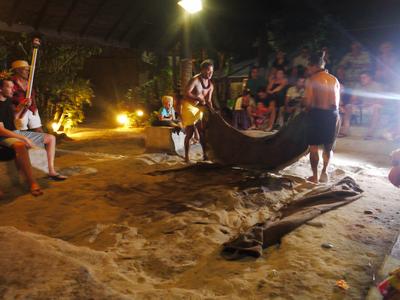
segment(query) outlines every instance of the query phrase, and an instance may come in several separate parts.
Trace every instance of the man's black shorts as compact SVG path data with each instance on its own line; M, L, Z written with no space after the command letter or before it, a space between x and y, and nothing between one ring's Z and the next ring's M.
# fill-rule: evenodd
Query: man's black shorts
M308 113L307 118L307 141L308 145L333 145L335 141L337 135L339 123L339 115L337 110L328 110L316 108L312 108Z

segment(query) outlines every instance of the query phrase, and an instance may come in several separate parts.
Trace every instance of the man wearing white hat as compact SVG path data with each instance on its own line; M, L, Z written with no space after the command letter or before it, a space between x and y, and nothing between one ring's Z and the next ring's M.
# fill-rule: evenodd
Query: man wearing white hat
M40 116L37 107L35 99L35 92L36 91L32 90L32 95L30 99L26 99L26 91L28 87L28 82L30 67L27 61L21 60L17 60L12 63L12 69L15 75L12 79L14 83L14 92L13 101L17 108L16 113L16 119L15 121L17 129L22 130L27 130L29 129L38 132L43 132L42 127Z

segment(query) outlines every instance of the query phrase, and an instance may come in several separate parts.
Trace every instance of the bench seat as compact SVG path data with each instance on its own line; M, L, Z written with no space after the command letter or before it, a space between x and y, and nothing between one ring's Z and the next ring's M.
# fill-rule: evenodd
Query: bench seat
M161 152L171 154L177 154L182 152L184 148L184 140L185 136L183 132L178 133L174 132L176 130L172 127L162 126L150 126L145 128L144 132L145 134L145 142L146 152Z

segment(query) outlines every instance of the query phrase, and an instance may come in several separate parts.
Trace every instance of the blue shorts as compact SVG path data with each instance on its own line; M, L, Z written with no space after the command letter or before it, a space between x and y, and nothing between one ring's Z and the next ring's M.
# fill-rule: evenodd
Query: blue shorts
M13 132L20 135L24 136L28 138L38 147L44 148L44 138L45 134L43 133L27 131L18 130L14 130ZM17 142L22 141L16 138L0 136L0 145L4 146L8 148L12 148L12 145Z

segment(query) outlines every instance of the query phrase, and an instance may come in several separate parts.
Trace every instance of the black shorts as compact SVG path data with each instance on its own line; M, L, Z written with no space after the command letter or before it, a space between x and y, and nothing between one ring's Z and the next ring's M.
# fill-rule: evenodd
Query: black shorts
M338 131L340 122L339 121L339 115L337 110L329 110L313 108L308 112L307 119L307 130L306 134L307 140L308 145L333 145L335 141Z

